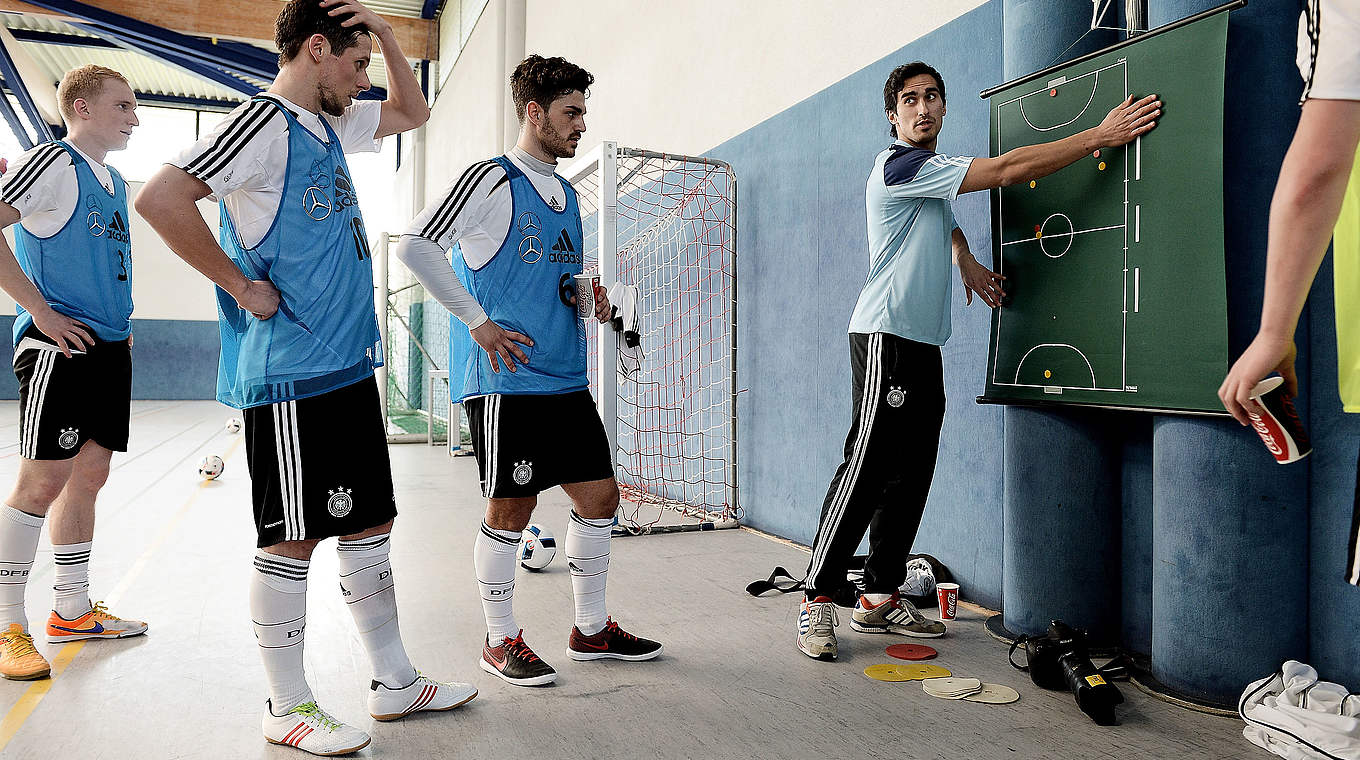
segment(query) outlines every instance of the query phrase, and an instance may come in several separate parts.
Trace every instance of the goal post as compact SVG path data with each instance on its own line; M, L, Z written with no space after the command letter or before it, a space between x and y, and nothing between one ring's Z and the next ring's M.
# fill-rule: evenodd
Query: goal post
M736 524L741 515L737 472L736 361L736 178L729 164L718 160L623 147L606 141L559 172L576 189L583 222L585 271L598 273L605 288L618 282L637 287L641 367L625 377L619 365L619 334L606 324L588 332L591 386L608 434L624 502L619 521L633 531L709 528Z

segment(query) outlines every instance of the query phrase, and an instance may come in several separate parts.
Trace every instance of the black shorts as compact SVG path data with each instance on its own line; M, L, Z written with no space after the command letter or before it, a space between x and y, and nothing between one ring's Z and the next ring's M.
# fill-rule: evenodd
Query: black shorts
M533 496L556 485L606 479L615 476L606 433L589 391L581 390L564 394L546 395L493 395L471 398L464 402L479 470L483 495L489 498L515 498Z
M33 460L66 460L76 456L85 442L91 440L110 451L126 451L128 445L132 372L130 345L125 341L97 341L83 353L65 357L51 340L33 326L22 335L14 355L13 368L19 382L20 456Z
M393 520L396 512L386 435L375 378L371 377L318 396L248 408L242 412L259 548L287 541L352 535Z

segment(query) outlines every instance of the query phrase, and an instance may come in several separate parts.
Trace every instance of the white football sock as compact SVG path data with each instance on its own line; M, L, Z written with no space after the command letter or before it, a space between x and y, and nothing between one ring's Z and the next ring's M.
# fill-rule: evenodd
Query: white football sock
M520 629L515 620L513 608L513 596L520 532L496 530L489 527L483 521L474 545L474 564L488 631L488 639L492 646L496 646L505 638L513 638L519 634Z
M61 617L67 620L73 620L91 610L91 604L88 593L89 583L89 561L92 541L73 544L53 545L55 570L54 583L54 601L53 610Z
M404 648L399 629L393 577L390 562L390 533L361 539L339 541L337 550L340 585L343 597L354 619L361 640L368 653L373 671L373 679L392 689L402 688L414 682L417 676Z
M296 706L314 700L306 680L304 666L304 644L307 576L309 561L289 558L256 550L250 592L250 610L268 684L273 715L282 715Z
M883 593L871 594L867 593L863 595L866 601L875 606L876 606L886 601L891 598L891 594L881 594Z
M575 625L582 634L589 636L597 633L605 627L608 617L606 609L606 585L610 554L610 541L614 519L582 519L573 509L566 533L565 546L572 582L575 604Z
M24 604L26 584L34 559L44 519L6 505L0 511L0 632L7 631L11 623L18 623L27 631L28 627Z

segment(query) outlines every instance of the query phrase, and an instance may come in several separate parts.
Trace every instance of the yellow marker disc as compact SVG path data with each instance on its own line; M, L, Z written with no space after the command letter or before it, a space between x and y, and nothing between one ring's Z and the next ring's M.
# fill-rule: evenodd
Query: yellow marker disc
M1052 374L1051 371L1046 369L1043 374L1046 379L1051 378Z
M1098 169L1102 171L1106 170L1106 163L1102 161L1098 165Z
M864 674L871 679L888 682L902 682L914 679L908 675L905 675L899 672L895 664L878 664L869 666L864 670Z
M1032 189L1036 187L1038 182L1034 181L1030 181L1029 186Z
M941 666L925 663L902 663L894 666L898 674L906 680L922 680L926 679L948 677L952 675L951 671Z

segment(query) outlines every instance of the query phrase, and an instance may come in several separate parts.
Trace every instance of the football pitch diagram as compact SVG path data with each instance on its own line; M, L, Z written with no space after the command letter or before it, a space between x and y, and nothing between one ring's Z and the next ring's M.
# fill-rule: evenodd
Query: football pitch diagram
M994 312L984 400L1002 402L1043 401L1193 412L1221 411L1214 392L1226 369L1226 295L1223 269L1222 190L1222 101L1227 13L1219 13L1125 43L983 93L991 102L991 155L1072 135L1095 126L1126 97L1159 94L1164 112L1155 130L1125 146L1094 150L1056 173L992 191L993 267L1006 277L1007 300Z

